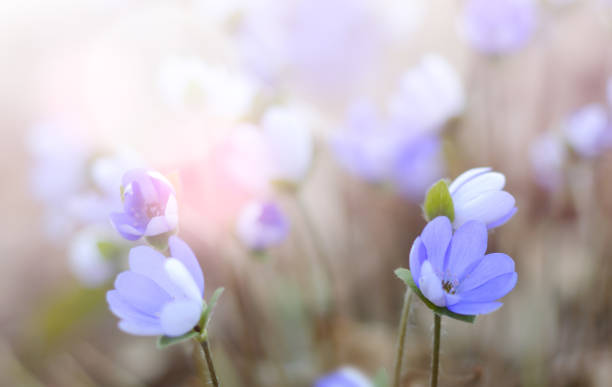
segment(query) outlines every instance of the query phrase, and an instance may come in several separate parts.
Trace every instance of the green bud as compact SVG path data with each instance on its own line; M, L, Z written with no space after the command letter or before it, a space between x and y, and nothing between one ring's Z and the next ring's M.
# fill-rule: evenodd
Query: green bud
M446 216L452 223L454 220L454 208L452 198L449 191L447 181L443 179L433 185L427 192L424 203L424 215L427 221L430 221L439 216Z

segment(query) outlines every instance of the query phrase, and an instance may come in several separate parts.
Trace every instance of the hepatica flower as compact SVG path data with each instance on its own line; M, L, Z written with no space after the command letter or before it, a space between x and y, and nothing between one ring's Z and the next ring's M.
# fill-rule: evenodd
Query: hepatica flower
M464 224L453 233L452 226L448 218L442 216L436 218L427 224L422 233L414 242L410 254L410 269L417 286L426 298L439 307L445 307L455 313L469 315L485 314L496 310L503 305L498 300L511 291L517 282L517 275L512 258L505 254L499 253L485 254L487 247L487 227L478 221L471 221Z
M504 175L498 172L493 172L488 166L469 170L458 176L448 187L452 198L454 209L454 218L453 227L458 228L470 220L476 220L484 223L490 229L503 225L516 213L515 198L509 193L503 190L506 180Z
M275 204L271 202L260 202L256 201L247 204L242 211L239 217L236 228L237 234L240 239L248 248L256 251L260 251L281 242L286 238L289 228L289 224L287 218Z
M164 335L172 337L180 336L188 332L198 324L203 310L204 276L195 255L186 243L177 237L172 235L168 240L171 257L167 258L159 252L148 246L137 246L130 251L129 262L130 270L121 273L117 276L114 290L107 292L107 301L112 312L120 319L119 328L125 332L136 335Z
M612 144L612 139L607 111L601 104L590 104L580 109L571 115L565 122L563 128L566 139L570 145L580 156L588 158L594 157L600 154L604 149Z
M324 376L315 382L314 387L372 387L373 383L368 378L355 368L346 366L341 368L334 372Z
M122 178L123 200L124 212L116 212L111 214L111 220L114 226L123 237L132 241L137 240L144 236L151 237L175 231L178 224L178 208L174 190L171 184L164 176L157 172L144 169L135 169L126 173Z
M536 27L537 13L535 2L531 0L469 0L465 8L460 25L461 33L472 47L485 54L501 54L513 52L523 47L532 35Z

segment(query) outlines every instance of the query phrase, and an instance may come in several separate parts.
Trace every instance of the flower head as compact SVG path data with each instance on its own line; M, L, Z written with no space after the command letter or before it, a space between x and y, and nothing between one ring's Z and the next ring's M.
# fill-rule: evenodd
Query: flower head
M176 236L171 236L168 241L171 257L167 258L159 252L148 246L139 246L131 249L129 257L130 270L121 273L117 276L114 290L107 292L107 301L112 312L121 319L118 327L125 332L136 335L164 335L173 337L188 333L199 321L203 310L204 277L196 257L187 244Z
M126 173L122 179L122 184L124 203L124 212L120 213L116 212L111 214L111 220L114 226L123 237L129 240L137 240L144 236L150 237L174 231L178 224L178 210L174 189L168 180L158 172L142 169L135 169Z
M452 197L455 216L453 226L458 228L470 220L476 220L482 222L490 229L500 226L505 223L516 213L515 198L509 193L502 190L505 185L505 176L498 172L494 172L488 167L469 169L457 177L449 186L449 191Z
M612 140L609 121L606 109L602 106L598 104L590 104L580 109L571 115L566 121L563 128L566 139L570 145L580 156L588 158L597 156L607 147L612 146Z
M288 233L289 226L288 221L285 216L277 206L271 202L259 202L255 201L246 205L241 213L237 223L237 232L238 236L245 245L252 250L259 251L275 244L279 243L285 239Z
M422 233L414 242L410 254L410 270L418 287L425 297L438 307L445 307L454 313L470 315L489 313L501 307L502 303L497 301L513 289L517 281L517 275L512 258L505 254L497 253L485 254L487 247L487 227L479 221L469 221L457 229L454 234L449 219L442 216L436 218L427 224Z
M108 243L114 247L114 243L113 237L118 238L108 227L105 228L98 225L91 225L81 230L74 235L70 243L68 254L70 268L73 273L82 284L88 287L96 287L102 285L111 278L115 271L115 266L111 259L103 254L101 247L101 243Z
M536 179L536 183L540 186L551 191L560 186L563 181L563 168L567 157L567 153L566 145L561 137L551 132L547 132L538 136L530 145L529 154L532 167Z
M486 54L500 54L513 52L524 46L532 35L536 26L536 6L534 0L470 0L466 6L461 23L461 31L468 42L477 50Z
M316 381L314 387L372 387L373 383L361 372L353 367L346 366L322 377Z

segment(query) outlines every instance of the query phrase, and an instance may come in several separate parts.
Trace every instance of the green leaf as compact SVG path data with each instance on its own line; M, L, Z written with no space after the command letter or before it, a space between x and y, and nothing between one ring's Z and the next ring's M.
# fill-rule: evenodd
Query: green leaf
M97 242L97 246L98 250L104 259L109 260L113 260L119 257L121 250L116 244L110 241L102 240Z
M190 331L178 337L171 337L163 335L158 337L157 344L157 349L163 349L171 345L177 344L198 336L199 332L194 331Z
M459 320L464 322L473 323L476 317L475 315L465 315L459 314L452 312L446 308L436 306L427 299L421 292L417 286L413 279L410 271L404 268L399 268L395 270L395 275L403 281L406 285L410 287L413 292L418 296L425 305L435 313L449 317L454 319Z
M206 307L205 308L203 316L204 326L203 332L205 332L208 325L216 304L221 295L224 291L224 287L219 287L221 288L217 288L211 297Z
M447 182L442 179L433 185L427 192L424 203L424 211L426 220L430 221L439 216L445 216L449 218L452 223L454 220L454 208L452 198L449 191Z

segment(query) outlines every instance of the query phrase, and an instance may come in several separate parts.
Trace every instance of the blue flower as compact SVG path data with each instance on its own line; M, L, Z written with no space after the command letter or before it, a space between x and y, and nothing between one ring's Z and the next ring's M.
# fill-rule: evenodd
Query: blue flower
M453 225L457 228L471 220L476 220L482 222L490 229L500 226L505 223L516 213L515 198L509 193L502 190L505 185L505 176L498 172L492 172L490 167L482 167L468 170L457 177L449 186L449 191L452 197L455 217Z
M131 249L129 256L130 270L121 273L117 276L114 290L107 292L107 299L110 309L120 319L119 328L125 332L136 335L163 335L175 337L187 333L198 324L202 314L204 287L204 277L196 257L187 244L176 236L171 236L168 241L171 257L167 258L159 252L148 246L139 246Z
M135 169L128 172L123 176L122 184L124 199L124 213L111 213L111 220L114 226L123 237L132 241L137 240L144 236L150 237L174 231L178 224L178 209L174 189L168 180L157 172L143 169Z
M355 368L346 366L324 376L315 382L314 387L372 387L373 383L368 378Z
M531 0L470 0L465 7L461 27L461 32L469 43L477 50L486 54L500 54L513 52L523 47L532 35L536 27L537 13L535 2Z
M259 251L283 241L287 237L289 226L288 221L285 216L277 206L271 202L256 202L249 203L245 206L241 213L237 223L237 235L246 246L253 250Z
M589 158L597 156L604 150L612 145L612 133L608 119L608 114L606 108L599 104L594 103L583 107L568 117L565 122L563 128L566 139L572 148L582 157Z
M447 307L450 311L460 314L472 315L489 313L501 307L502 303L497 301L513 289L517 281L514 262L508 255L499 253L485 254L487 247L487 228L483 223L476 221L467 222L456 230L454 234L449 219L445 217L437 217L426 225L421 235L414 241L410 254L410 270L418 287L425 297L438 307Z

